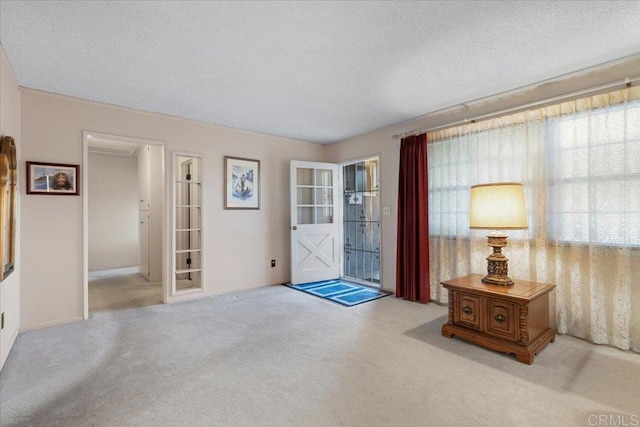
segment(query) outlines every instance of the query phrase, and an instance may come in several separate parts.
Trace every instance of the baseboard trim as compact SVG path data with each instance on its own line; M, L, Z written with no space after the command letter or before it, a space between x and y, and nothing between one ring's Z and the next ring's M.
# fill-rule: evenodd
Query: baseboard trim
M229 289L217 290L212 292L198 291L197 290L192 292L172 296L168 298L166 304L169 304L194 300L202 298L225 295L240 292L251 290L253 289L266 288L274 286L279 286L284 283L277 282L272 284L259 285L243 288L233 288Z
M20 332L23 332L51 327L57 326L65 324L84 320L82 316L76 316L71 318L60 320L53 321L49 322L38 323L29 325L21 325Z

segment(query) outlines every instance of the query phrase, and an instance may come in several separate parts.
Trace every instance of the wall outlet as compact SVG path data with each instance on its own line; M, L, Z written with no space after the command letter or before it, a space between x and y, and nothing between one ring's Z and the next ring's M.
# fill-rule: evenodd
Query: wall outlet
M272 260L271 261L271 265L272 269L274 267L276 267L276 260L274 259Z
M384 214L386 216L391 215L391 208L389 207L383 207L383 216Z

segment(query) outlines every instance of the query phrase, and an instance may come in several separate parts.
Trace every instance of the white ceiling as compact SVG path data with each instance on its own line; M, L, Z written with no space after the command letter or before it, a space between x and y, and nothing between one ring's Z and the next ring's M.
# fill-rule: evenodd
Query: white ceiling
M397 2L370 1L350 2L291 2L51 1L0 1L0 40L21 86L246 130L321 143L337 141L417 117L425 113L533 83L640 52L640 1L618 2L451 1Z

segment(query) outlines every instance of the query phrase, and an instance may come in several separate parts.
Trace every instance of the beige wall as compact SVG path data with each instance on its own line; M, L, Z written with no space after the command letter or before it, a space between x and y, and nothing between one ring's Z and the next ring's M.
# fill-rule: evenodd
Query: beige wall
M166 142L165 170L170 172L171 150L195 152L203 154L203 203L206 214L203 237L205 252L204 290L208 295L285 282L289 280L289 163L290 159L307 160L322 160L324 148L320 145L251 133L185 120L65 97L29 89L22 89L22 159L77 164L82 168L82 131L90 131ZM35 196L22 194L22 219L24 232L22 236L23 273L22 278L22 330L82 319L83 314L82 275L82 197ZM261 209L256 211L223 210L223 159L224 155L260 159L262 176ZM170 200L170 174L166 175L165 199ZM277 259L277 268L270 268L270 259ZM24 168L23 160L18 167Z
M89 271L94 271L135 266L139 265L138 230L138 163L136 157L117 156L113 155L89 153L88 160L89 164L88 173L88 211L89 237L88 241Z
M17 211L16 228L16 249L15 271L0 284L0 312L4 313L5 319L5 326L0 332L0 368L1 370L17 336L20 323L20 278L21 274L20 239L20 196L18 193L16 204ZM5 56L4 49L0 45L0 136L11 136L15 138L18 162L21 156L20 120L20 94L18 86L10 66ZM18 172L23 171L19 168Z

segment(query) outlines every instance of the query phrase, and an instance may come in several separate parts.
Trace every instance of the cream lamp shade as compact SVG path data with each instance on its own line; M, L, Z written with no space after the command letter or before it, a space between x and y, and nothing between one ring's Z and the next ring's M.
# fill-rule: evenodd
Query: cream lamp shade
M525 199L523 187L522 183L508 183L496 183L476 185L471 187L470 215L470 228L475 229L492 229L496 230L505 229L525 229L528 227L525 206Z
M507 235L497 230L522 229L527 229L527 220L523 185L519 183L497 183L476 185L471 187L470 213L470 229L493 229L494 231L487 235L488 243L493 249L493 253L487 258L487 275L481 280L487 284L511 286L514 282L508 275L508 260L502 253L502 248L507 246Z

